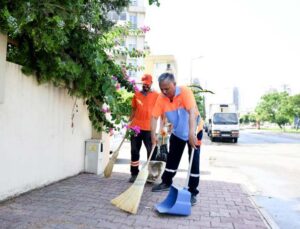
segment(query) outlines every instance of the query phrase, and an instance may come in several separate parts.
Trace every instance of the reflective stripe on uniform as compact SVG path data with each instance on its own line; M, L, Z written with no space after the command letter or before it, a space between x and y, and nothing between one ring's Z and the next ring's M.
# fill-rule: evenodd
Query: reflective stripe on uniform
M132 166L134 167L139 166L139 161L132 161L131 163L131 167Z
M173 173L174 173L178 170L174 170L166 168L165 171Z
M192 174L191 172L190 176L193 177L200 177L200 174Z

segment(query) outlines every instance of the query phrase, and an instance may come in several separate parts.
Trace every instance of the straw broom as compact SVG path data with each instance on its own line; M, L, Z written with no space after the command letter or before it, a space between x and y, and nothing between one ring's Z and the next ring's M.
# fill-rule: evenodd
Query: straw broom
M150 155L147 161L143 166L136 179L134 183L125 191L117 197L112 200L111 201L112 204L124 211L134 214L136 214L140 203L141 198L148 175L148 165L154 151L155 147L155 144L152 148Z
M113 167L116 161L121 147L126 138L126 136L125 134L119 146L118 147L113 153L104 171L104 175L106 178L110 177L112 173Z

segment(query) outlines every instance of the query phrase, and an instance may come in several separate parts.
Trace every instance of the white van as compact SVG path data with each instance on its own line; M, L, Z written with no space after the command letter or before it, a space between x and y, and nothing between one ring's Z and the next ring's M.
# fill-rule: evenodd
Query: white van
M229 139L236 143L238 142L239 134L239 121L238 114L236 111L235 105L233 104L210 104L209 109L209 121L207 133L213 143L216 139Z

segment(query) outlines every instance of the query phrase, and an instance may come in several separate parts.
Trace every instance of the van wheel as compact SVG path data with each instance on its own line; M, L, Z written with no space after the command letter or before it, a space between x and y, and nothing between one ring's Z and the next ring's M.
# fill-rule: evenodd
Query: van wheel
M215 142L215 138L212 137L210 138L211 142Z
M236 143L238 142L238 138L233 138L233 142Z

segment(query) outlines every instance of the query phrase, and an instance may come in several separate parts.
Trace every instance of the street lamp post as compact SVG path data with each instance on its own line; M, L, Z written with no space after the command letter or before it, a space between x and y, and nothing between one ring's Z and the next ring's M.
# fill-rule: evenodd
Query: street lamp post
M199 59L203 58L205 56L200 56L192 58L191 57L191 61L190 66L191 64L190 68L191 72L190 73L190 84L193 84L193 61Z

